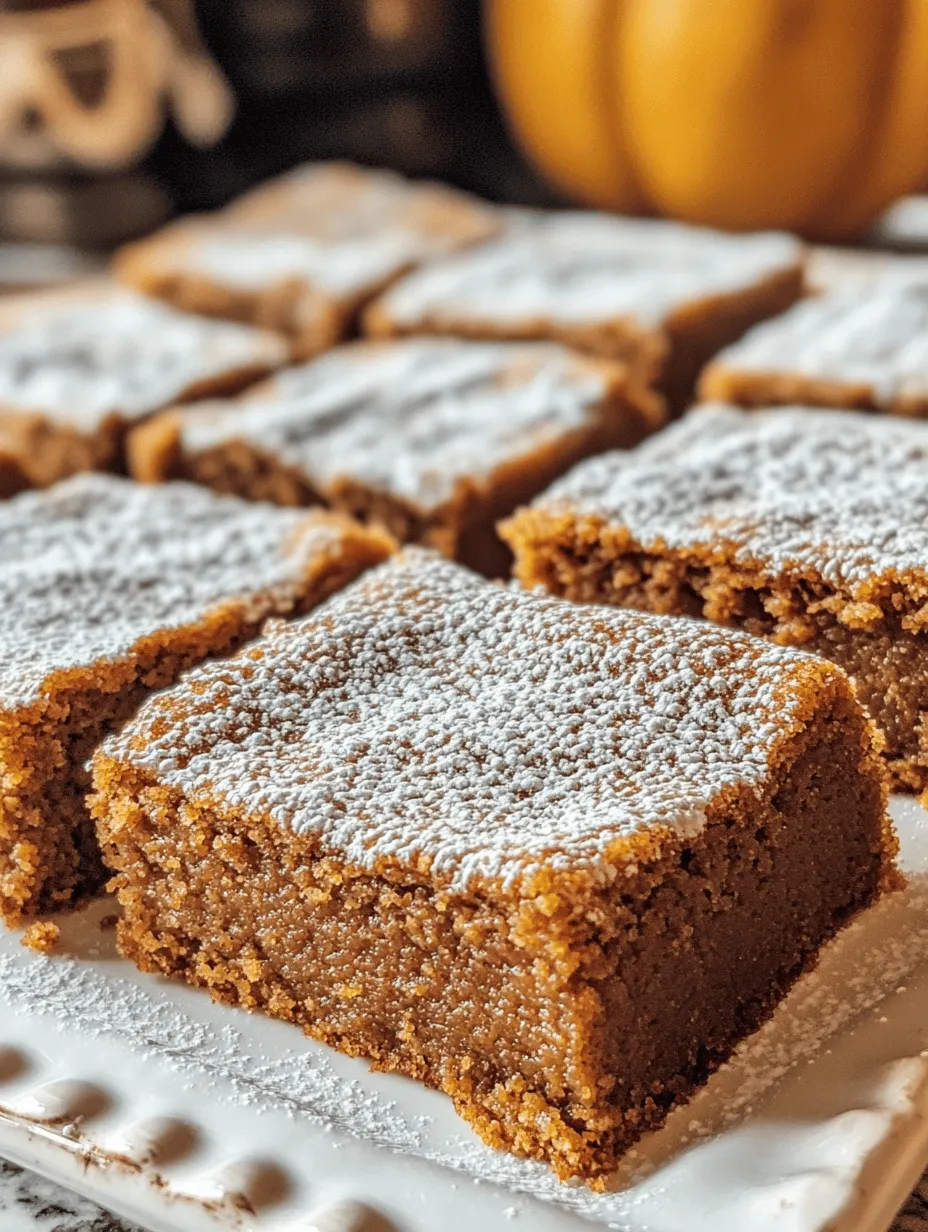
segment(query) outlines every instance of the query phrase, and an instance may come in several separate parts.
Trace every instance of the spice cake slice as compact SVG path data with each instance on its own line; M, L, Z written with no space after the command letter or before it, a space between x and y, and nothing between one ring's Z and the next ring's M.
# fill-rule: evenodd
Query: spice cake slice
M909 278L898 268L871 282L803 301L782 316L757 326L738 342L722 351L705 370L698 384L701 398L752 406L802 404L876 411L909 416L928 417L928 271Z
M325 511L302 513L254 505L179 483L152 489L110 476L88 475L71 479L47 491L23 493L0 505L0 749L0 912L7 922L67 903L99 888L105 878L85 801L89 778L86 760L103 735L131 714L144 694L174 680L181 670L210 654L230 651L258 629L266 615L305 610L390 551L386 537Z
M119 945L142 969L180 976L222 999L293 1021L322 1042L441 1088L488 1143L548 1161L561 1176L601 1177L635 1138L661 1123L767 1014L836 928L894 881L893 848L873 730L844 672L823 660L712 625L572 604L491 584L422 548L408 548L301 621L281 626L231 660L198 667L176 687L154 697L95 754L93 811L123 909Z
M57 292L24 297L21 313L4 312L0 328L0 436L6 454L32 486L45 486L80 470L124 470L123 445L128 426L169 405L213 393L232 392L286 362L288 352L284 340L275 334L228 322L210 321L180 312L117 287L106 285L70 304Z
M392 172L369 170L343 163L304 165L252 191L225 210L173 223L155 235L127 246L116 256L116 274L139 289L190 310L278 329L290 338L295 358L306 358L338 343L352 331L359 308L398 276L422 264L495 235L502 227L501 215L490 206L452 188L435 183L409 181Z
M158 416L132 436L129 448L131 473L146 481L186 477L227 492L293 506L320 501L368 521L381 521L399 540L423 542L488 573L508 571L511 559L495 532L495 520L541 490L582 457L604 449L633 444L664 421L660 397L633 386L623 366L581 357L555 344L478 343L453 339L414 339L395 342L347 344L299 368L287 369L240 400L218 401Z
M580 465L500 529L516 554L515 571L521 582L581 602L617 604L656 612L702 616L826 656L847 670L885 739L885 757L896 788L923 791L928 787L928 433L926 425L853 412L792 408L752 411L713 405L696 410L659 437L629 453L612 453Z
M708 358L755 323L790 306L802 291L803 252L796 239L777 233L734 236L676 223L628 219L583 212L562 212L525 220L503 237L405 276L369 307L364 316L366 332L376 336L437 333L481 338L557 340L597 356L621 359L631 364L645 381L657 384L679 410L691 394L699 370Z

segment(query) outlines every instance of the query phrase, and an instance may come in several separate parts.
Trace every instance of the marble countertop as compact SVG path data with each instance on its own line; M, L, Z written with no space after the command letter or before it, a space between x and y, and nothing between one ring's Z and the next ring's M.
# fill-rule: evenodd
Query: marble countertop
M4 1232L145 1232L138 1227L109 1214L94 1204L36 1175L0 1159L0 1229ZM891 1232L928 1232L928 1172L898 1216Z
M0 1159L0 1229L4 1232L144 1232L136 1226L125 1222L105 1212L95 1204L13 1164Z

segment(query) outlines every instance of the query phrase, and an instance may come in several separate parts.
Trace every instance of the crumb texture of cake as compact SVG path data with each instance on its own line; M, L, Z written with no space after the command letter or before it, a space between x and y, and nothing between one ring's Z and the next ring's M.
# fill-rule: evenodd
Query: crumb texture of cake
M364 316L366 332L379 336L432 333L488 338L552 338L599 356L621 359L633 365L644 380L658 383L676 406L691 391L698 370L709 356L760 320L788 307L801 294L803 258L799 243L777 232L738 237L676 223L622 219L585 212L562 212L524 221L503 237L405 276L369 307Z
M522 583L582 602L618 604L661 613L702 616L823 655L846 668L886 740L885 754L896 788L921 791L928 787L928 458L928 436L923 425L858 413L798 407L749 412L726 406L706 406L631 453L611 453L581 464L501 528L516 556L516 573Z
M489 583L423 549L411 547L300 621L280 626L227 662L203 665L143 706L95 755L93 811L123 909L119 945L142 969L180 976L222 999L296 1022L320 1041L439 1087L490 1144L547 1161L563 1176L603 1177L635 1138L661 1123L766 1015L835 929L894 882L894 849L874 733L843 672L820 659L708 624L574 605Z
M116 256L116 270L121 278L140 289L192 310L271 327L289 335L297 358L304 358L332 346L350 334L358 308L401 274L431 260L496 235L502 224L497 210L448 186L407 180L393 172L368 170L342 163L305 165L248 193L222 211L176 222L149 238L129 245Z
M180 483L151 489L109 475L78 476L47 491L23 493L0 506L0 756L0 912L8 922L76 900L98 889L105 878L85 801L88 784L87 759L102 736L128 717L146 692L172 682L181 671L209 654L228 652L255 633L266 616L303 611L390 552L388 537L324 511L297 512L250 504Z
M578 460L598 450L633 445L664 421L660 397L632 386L622 365L581 357L555 344L476 343L451 339L412 339L395 342L349 344L302 366L286 370L238 400L211 401L158 416L134 435L128 449L131 472L142 481L188 478L222 491L288 505L326 504L368 522L383 523L398 540L424 543L486 572L508 571L509 558L494 531L496 520L536 494Z
M82 469L123 469L123 441L128 425L181 400L235 390L286 362L288 352L284 340L277 335L230 322L212 321L184 313L116 287L82 303L68 305L52 294L45 307L41 296L32 297L29 309L0 327L0 451L14 458L33 486L45 486Z
M928 274L922 272L920 281L907 279L902 272L893 271L873 280L872 284L804 300L783 315L757 326L738 342L723 350L701 375L700 394L705 400L718 400L750 406L802 404L877 411L910 416L928 416Z
M55 951L60 939L60 927L52 921L35 921L24 930L21 943L24 947L32 949L40 953L51 953Z

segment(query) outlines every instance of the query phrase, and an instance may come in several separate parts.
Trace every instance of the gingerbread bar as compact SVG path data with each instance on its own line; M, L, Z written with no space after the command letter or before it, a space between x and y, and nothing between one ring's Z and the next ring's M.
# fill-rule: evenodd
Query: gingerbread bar
M360 307L401 274L426 262L497 234L502 220L491 207L441 184L410 182L395 174L335 163L307 165L255 190L225 210L172 224L151 238L127 246L116 258L117 274L132 285L187 309L276 329L290 337L295 358L307 358L338 343L351 333Z
M489 1144L547 1161L563 1176L601 1177L640 1134L659 1125L768 1013L829 936L893 880L893 851L873 730L844 673L824 661L703 623L584 608L498 586L414 547L325 604L313 617L276 630L226 664L199 667L174 689L156 696L95 756L93 811L124 914L119 933L120 949L144 970L180 976L224 1000L297 1022L315 1039L441 1088Z
M381 522L398 540L423 542L489 573L509 571L510 557L495 533L495 520L535 494L580 458L602 449L633 444L662 423L663 408L656 394L634 388L623 366L578 356L555 344L476 343L452 339L414 339L395 342L347 344L299 368L285 370L238 401L219 401L158 416L133 435L129 447L131 473L145 481L187 477L219 490L291 506L321 502L367 521Z
M280 228L293 227L306 229L325 238L346 240L371 234L379 228L394 227L421 236L427 257L485 239L497 233L503 224L498 209L472 195L439 182L410 180L390 170L366 167L342 161L303 163L243 193L222 210L222 216L243 224Z
M928 256L907 256L871 248L835 248L822 246L809 249L805 273L806 291L815 295L858 292L866 293L884 283L922 282L928 284Z
M254 633L267 615L304 611L389 552L387 537L325 512L302 513L249 504L181 483L151 489L114 477L86 474L43 492L26 492L0 505L0 782L0 912L8 923L78 899L98 889L106 877L85 804L88 756L104 735L128 717L146 693L173 681L182 670L209 654L228 652Z
M737 343L719 353L700 379L700 396L707 400L719 399L745 406L804 404L840 408L853 408L919 417L928 416L928 274L908 276L898 267L866 284L803 301L782 316L756 327Z
M644 381L657 383L676 409L689 397L699 369L712 354L757 322L790 306L801 292L803 259L800 245L788 236L770 233L737 237L675 223L623 219L590 213L567 212L524 221L503 238L406 276L369 307L364 318L367 333L378 336L431 333L502 339L555 339L597 356L620 359L632 365Z
M522 582L582 602L618 604L661 613L701 616L822 655L843 667L854 679L858 694L883 733L888 770L897 789L923 791L928 785L928 605L928 437L923 426L856 413L795 408L748 412L718 405L695 411L661 436L629 453L612 453L582 464L501 528L516 556L516 574Z
M234 391L287 361L287 346L279 336L232 323L211 321L182 313L119 288L106 287L79 303L67 304L55 293L30 296L20 315L5 314L0 331L0 430L5 452L32 486L45 486L80 470L124 470L124 440L129 425L172 403L213 393Z

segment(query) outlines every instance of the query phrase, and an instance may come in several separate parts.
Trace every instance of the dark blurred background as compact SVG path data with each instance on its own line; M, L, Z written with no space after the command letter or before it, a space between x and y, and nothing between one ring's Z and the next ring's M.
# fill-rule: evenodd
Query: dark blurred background
M496 200L542 204L553 201L552 193L526 165L509 141L490 87L481 41L479 0L194 0L127 0L99 0L100 18L95 29L69 0L0 0L0 37L10 46L21 37L20 62L32 66L20 86L0 85L6 125L0 136L0 240L104 249L155 226L173 213L218 207L251 184L304 160L339 157L446 180ZM206 51L231 87L236 109L230 126L217 143L191 141L168 98L159 107L159 124L134 158L93 166L92 129L77 154L67 148L71 121L45 102L51 84L40 75L50 67L76 108L76 120L89 123L97 111L101 136L107 131L107 105L133 72L131 54L119 55L166 29L176 53ZM155 88L138 73L137 92ZM153 14L159 29L146 30Z
M202 176L190 176L190 155L174 133L166 133L151 161L186 209L212 205L249 183L306 158L349 157L365 162L391 166L410 174L440 177L492 198L511 200L542 196L545 191L514 151L507 137L490 89L481 44L478 0L200 0L197 9L203 33L239 99L239 112L226 140L205 158Z

